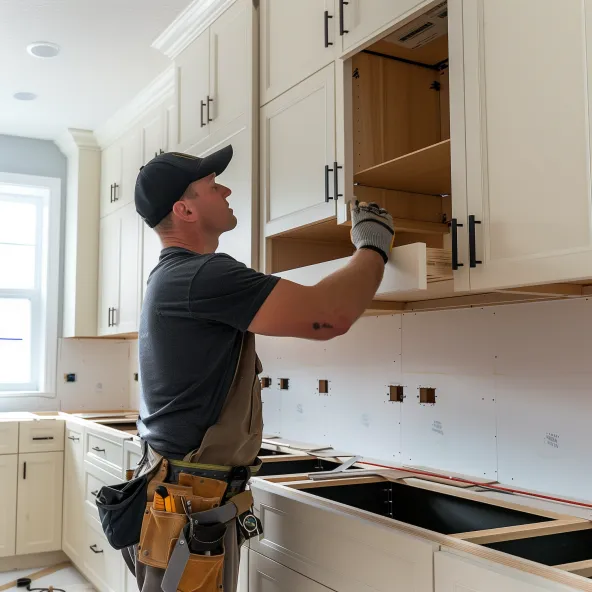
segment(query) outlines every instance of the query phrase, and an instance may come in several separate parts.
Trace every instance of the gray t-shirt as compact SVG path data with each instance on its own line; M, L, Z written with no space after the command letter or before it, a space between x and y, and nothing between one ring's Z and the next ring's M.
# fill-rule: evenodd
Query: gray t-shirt
M150 275L141 314L139 334L139 376L141 388L140 417L138 424L139 435L157 451L167 457L179 459L191 450L199 447L206 430L217 422L236 369L243 334L280 278L255 272L226 254L198 254L182 248L164 248L158 263Z

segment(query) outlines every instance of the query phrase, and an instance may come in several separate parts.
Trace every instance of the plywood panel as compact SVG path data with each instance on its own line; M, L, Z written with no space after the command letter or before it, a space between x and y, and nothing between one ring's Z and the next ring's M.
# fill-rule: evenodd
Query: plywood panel
M427 45L414 49L409 49L391 42L388 37L377 42L367 48L367 50L421 63L427 65L434 66L448 58L448 35L443 35Z

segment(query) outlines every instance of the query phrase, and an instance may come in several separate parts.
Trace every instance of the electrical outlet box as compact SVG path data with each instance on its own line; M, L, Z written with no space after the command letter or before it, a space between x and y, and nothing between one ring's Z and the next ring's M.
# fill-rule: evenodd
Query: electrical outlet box
M76 374L74 373L68 373L64 375L64 381L68 383L72 383L76 382Z

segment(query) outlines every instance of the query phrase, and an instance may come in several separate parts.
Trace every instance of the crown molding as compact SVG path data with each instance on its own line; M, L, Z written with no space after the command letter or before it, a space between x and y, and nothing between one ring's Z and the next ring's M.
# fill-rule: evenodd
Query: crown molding
M137 123L146 115L166 99L174 94L175 78L174 67L172 63L167 69L142 90L128 103L103 124L95 130L94 134L101 148L107 147L123 134Z
M80 149L100 151L100 147L93 132L89 130L85 130L70 128L55 139L55 143L65 156L70 157L76 154Z
M152 47L160 51L171 59L175 59L180 53L204 31L226 10L237 0L194 0L156 40L152 43Z

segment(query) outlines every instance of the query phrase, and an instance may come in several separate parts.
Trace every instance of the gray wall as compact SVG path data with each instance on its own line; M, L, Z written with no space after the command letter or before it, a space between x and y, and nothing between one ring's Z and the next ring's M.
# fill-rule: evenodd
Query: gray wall
M60 178L62 193L61 197L62 209L61 228L65 228L65 210L67 182L67 159L53 141L2 135L0 133L0 172ZM64 236L62 234L60 248L60 275L58 332L61 336L62 327L63 273Z

